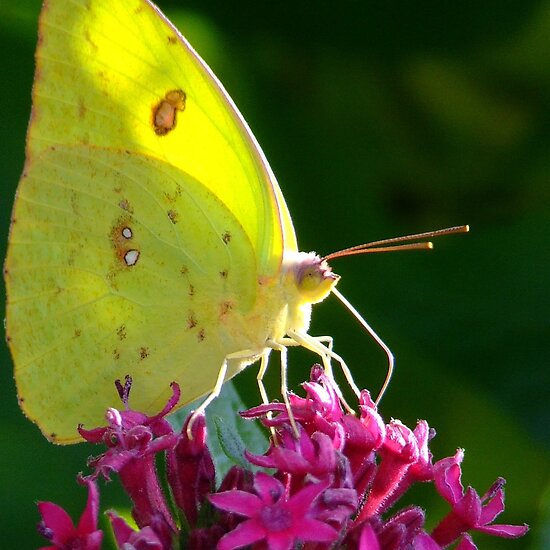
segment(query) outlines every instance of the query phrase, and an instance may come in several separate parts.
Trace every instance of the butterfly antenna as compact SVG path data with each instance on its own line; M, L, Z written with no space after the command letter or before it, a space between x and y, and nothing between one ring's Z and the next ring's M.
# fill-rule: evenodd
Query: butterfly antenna
M469 231L469 225L463 225L432 231L380 240L351 247L338 251L329 254L322 259L328 261L341 257L361 254L408 250L429 249L433 248L433 244L430 241L411 243L407 241L415 241L423 239L430 239L445 235L460 233L465 233Z
M328 261L341 257L361 254L372 253L408 250L429 249L433 248L433 244L428 241L411 243L407 241L415 241L423 239L429 239L445 235L460 233L465 233L469 231L469 225L462 225L443 229L404 236L380 240L351 247L329 254L322 259ZM394 356L389 348L354 307L334 286L331 291L343 304L352 314L385 352L388 360L388 367L386 377L377 397L375 401L376 406L380 402L390 382L394 369Z

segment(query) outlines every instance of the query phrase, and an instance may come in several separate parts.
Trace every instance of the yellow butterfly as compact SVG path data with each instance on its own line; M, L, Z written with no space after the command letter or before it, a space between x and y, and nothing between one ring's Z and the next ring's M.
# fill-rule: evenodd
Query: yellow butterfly
M79 442L78 422L90 427L102 424L106 407L119 405L112 381L129 373L133 376L132 407L149 413L162 409L174 380L181 384L183 405L211 392L200 411L218 394L223 383L249 364L261 359L259 381L263 399L268 400L261 381L271 349L281 351L283 396L286 400L286 346L302 345L320 355L330 374L330 358L339 361L354 391L358 391L344 362L331 348L330 340L308 335L311 305L326 298L338 280L325 260L312 253L299 253L292 221L279 186L255 138L220 82L175 27L148 0L49 0L41 13L31 120L28 131L26 163L15 201L5 274L8 293L7 332L21 407L49 439L57 443Z

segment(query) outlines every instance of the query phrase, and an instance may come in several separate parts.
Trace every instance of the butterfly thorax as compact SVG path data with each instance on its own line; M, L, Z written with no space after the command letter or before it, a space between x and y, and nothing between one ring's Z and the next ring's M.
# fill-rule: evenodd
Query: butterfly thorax
M252 311L242 317L241 322L233 326L233 338L235 342L239 341L242 348L256 350L260 353L267 340L279 341L291 331L304 333L308 331L310 322L312 305L325 299L340 277L333 272L327 262L313 252L285 252L281 273L278 278L260 278L257 292L256 305Z

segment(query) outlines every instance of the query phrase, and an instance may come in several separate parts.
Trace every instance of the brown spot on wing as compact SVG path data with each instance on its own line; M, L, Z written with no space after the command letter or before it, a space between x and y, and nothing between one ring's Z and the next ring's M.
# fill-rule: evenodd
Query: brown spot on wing
M79 208L79 204L78 195L75 191L71 191L70 196L70 202L71 208L73 212L76 216L80 216Z
M173 193L165 192L164 195L166 197L167 201L173 204L174 203L181 197L182 193L182 189L180 184L176 182L175 187L175 189Z
M220 304L220 316L222 316L222 317L226 315L232 310L234 306L233 302L229 301L225 301Z
M118 328L116 332L119 339L119 340L123 340L126 338L127 334L126 330L126 326L124 324L119 327Z
M190 312L188 316L187 323L187 328L190 329L194 328L197 324L197 321L194 312Z
M168 210L167 214L170 220L173 224L176 224L178 222L179 214L176 210L171 209L169 210Z
M124 210L130 213L131 214L133 213L133 209L127 199L122 199L119 203L119 207L123 210Z
M112 288L116 290L118 290L118 285L116 276L116 272L112 270L111 270L106 273L106 279L111 287Z
M152 109L152 125L155 133L159 136L163 136L167 134L175 128L177 123L177 112L185 110L186 95L183 90L173 90L167 92L164 98L159 101Z
M197 339L200 343L201 342L205 340L205 330L201 328L198 333L197 335Z
M230 231L225 231L222 236L222 238L225 244L228 244L231 240L231 235Z
M78 104L78 117L80 118L84 118L87 112L87 108L83 100L81 99L79 99Z
M144 346L140 348L139 353L141 359L144 359L148 357L150 353L150 351L148 347L147 347Z

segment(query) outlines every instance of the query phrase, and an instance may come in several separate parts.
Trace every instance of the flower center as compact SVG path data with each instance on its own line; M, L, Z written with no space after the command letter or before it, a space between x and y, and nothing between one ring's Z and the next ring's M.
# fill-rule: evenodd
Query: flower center
M292 524L292 517L289 511L275 505L273 506L266 506L262 511L260 515L262 521L266 528L271 531L283 531L290 528Z

